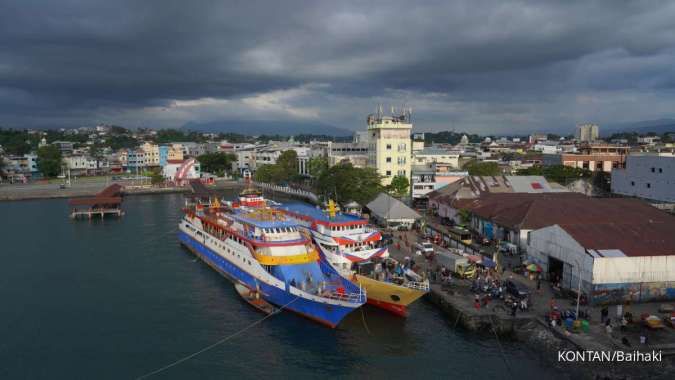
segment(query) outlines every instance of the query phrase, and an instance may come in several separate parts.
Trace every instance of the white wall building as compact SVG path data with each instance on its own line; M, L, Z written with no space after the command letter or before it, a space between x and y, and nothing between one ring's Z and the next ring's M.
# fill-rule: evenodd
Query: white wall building
M627 156L626 169L613 169L611 185L613 193L629 196L633 196L655 201L666 202L675 202L675 155L671 154L646 154L642 155L631 155Z
M459 159L460 155L459 152L454 152L439 148L433 147L426 147L418 151L413 152L413 160L415 165L427 165L436 163L449 165L455 169L459 168Z
M675 298L675 240L667 230L673 227L672 223L645 223L645 225L625 225L605 224L588 226L582 225L555 225L532 231L528 238L528 256L542 267L542 272L547 274L553 271L559 271L562 275L560 284L564 288L577 291L581 275L581 289L593 303L611 303L668 301ZM658 243L633 244L633 240L648 236L659 237Z

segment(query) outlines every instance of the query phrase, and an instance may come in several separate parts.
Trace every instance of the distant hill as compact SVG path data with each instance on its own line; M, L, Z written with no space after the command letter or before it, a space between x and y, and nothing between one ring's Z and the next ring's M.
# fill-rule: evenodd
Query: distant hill
M216 121L218 122L198 123L192 122L185 124L182 128L187 130L214 133L236 133L250 136L263 135L279 135L288 136L302 134L319 134L338 137L351 136L355 132L349 130L329 125L319 123L301 122L269 121Z
M640 134L645 134L649 132L660 134L671 132L675 132L675 119L656 119L658 120L639 121L635 122L611 124L606 126L600 126L601 136L608 136L614 133L627 132L636 132Z

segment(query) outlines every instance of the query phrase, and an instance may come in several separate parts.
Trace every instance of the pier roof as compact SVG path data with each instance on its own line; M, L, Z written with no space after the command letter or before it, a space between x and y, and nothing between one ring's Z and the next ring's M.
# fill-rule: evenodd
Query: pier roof
M123 186L120 185L116 183L114 183L104 189L98 193L97 192L96 197L117 197L121 196L122 192Z
M122 197L93 197L89 198L83 198L69 199L69 206L84 206L107 205L119 205L122 201Z

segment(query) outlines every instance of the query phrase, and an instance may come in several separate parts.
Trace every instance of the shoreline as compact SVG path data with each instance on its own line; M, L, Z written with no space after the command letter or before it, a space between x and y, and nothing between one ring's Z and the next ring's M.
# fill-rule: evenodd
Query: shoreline
M44 185L29 185L14 189L6 188L0 188L5 191L0 193L0 202L25 201L47 199L64 199L88 197L94 196L104 188L112 183L110 183L77 188L59 189L56 184L52 187L47 187ZM125 187L124 196L145 195L181 193L186 193L191 191L190 186L174 187L150 187L146 188L128 187L121 183ZM212 189L219 190L235 189L243 186L239 182L230 180L218 181Z

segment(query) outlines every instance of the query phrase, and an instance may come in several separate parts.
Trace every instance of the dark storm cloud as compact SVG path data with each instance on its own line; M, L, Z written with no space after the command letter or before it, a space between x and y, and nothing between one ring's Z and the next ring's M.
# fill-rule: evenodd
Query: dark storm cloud
M418 119L424 129L440 129L452 125L486 131L561 127L583 117L607 122L628 117L667 117L675 83L675 7L671 2L639 1L576 2L512 1L424 1L340 2L173 1L0 1L0 124L19 126L101 122L109 121L172 127L191 120L258 117L313 118L358 129L363 118L378 102L405 103L424 113Z

